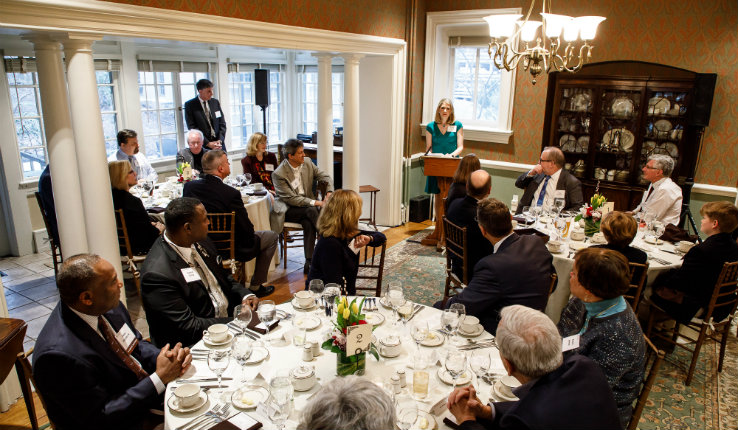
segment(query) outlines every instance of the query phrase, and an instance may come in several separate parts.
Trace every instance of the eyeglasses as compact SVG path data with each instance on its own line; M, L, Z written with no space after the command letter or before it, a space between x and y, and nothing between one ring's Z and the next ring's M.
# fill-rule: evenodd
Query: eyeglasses
M645 164L644 168L652 170L662 170L660 169L659 168L646 165Z
M539 160L540 163L549 162L553 162L553 160L545 160L541 158Z

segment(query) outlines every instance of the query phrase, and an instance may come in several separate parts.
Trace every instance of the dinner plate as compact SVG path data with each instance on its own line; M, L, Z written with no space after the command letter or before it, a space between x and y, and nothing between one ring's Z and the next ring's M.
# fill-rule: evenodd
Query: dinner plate
M621 117L627 117L631 115L634 109L634 103L630 98L626 97L620 97L615 99L614 98L611 108L613 115Z
M642 150L642 154L650 155L653 151L656 146L656 142L652 141L645 141L643 145Z
M378 326L382 324L385 320L385 317L381 314L377 312L364 312L366 322L374 326Z
M661 132L666 132L670 131L673 127L672 123L668 120L664 119L663 119L656 121L654 124L654 128Z
M313 330L320 326L321 322L319 318L313 315L298 315L294 317L293 323L294 327L301 328L307 330Z
M294 309L302 311L310 311L316 309L317 306L313 300L313 305L306 307L304 307L298 304L297 299L298 298L293 298L291 302L292 305Z
M665 149L671 157L676 158L674 159L678 158L679 153L677 144L672 143L668 143L665 145Z
M442 367L438 369L437 374L438 378L443 382L449 385L453 385L453 379L449 373L445 368ZM471 373L469 370L465 370L458 378L455 385L460 386L465 385L471 382Z
M661 245L665 242L652 236L647 236L643 238L644 242L655 245Z
M445 340L445 336L437 332L430 331L428 337L420 343L423 346L430 347L434 347L439 346L443 344Z
M418 410L418 417L416 421L410 428L410 430L434 430L438 428L437 422L433 416L429 413L425 411Z
M576 137L570 134L564 134L559 141L559 145L562 151L569 152L574 152L576 148L576 144L577 140Z
M468 332L464 331L460 326L457 333L465 337L475 337L480 335L484 332L484 328L481 324L477 324L476 328L470 332Z
M578 111L588 111L591 100L591 96L587 93L580 93L575 95L572 99L573 110Z
M574 152L579 153L588 153L589 142L590 138L588 135L584 135L586 136L580 136L578 140L577 139L577 144Z
M659 115L662 114L666 114L669 110L671 108L671 104L669 100L664 98L658 97L654 97L649 99L648 106L649 106L648 111L651 114Z
M618 149L627 152L632 152L635 139L634 135L630 131L625 128L614 128L616 129L611 129L605 132L602 139L602 143L608 146L612 144L617 132L620 136L618 144L619 143Z
M231 397L231 403L236 407L240 409L255 409L259 403L264 402L269 396L269 391L264 387L256 385L247 385L238 390L234 391Z
M233 339L234 338L234 334L229 331L227 334L227 338L221 341L216 341L210 340L208 336L203 336L203 340L206 344L214 346L221 346L229 344Z
M251 355L249 358L244 364L251 365L260 363L265 360L269 357L269 352L266 348L262 347L253 347Z
M392 307L390 303L389 304L388 299L385 295L384 297L381 297L379 301L382 306L388 309L392 309Z
M191 406L187 407L180 407L179 400L175 395L171 395L167 403L170 409L176 412L181 413L186 413L191 412L197 410L207 403L208 399L207 392L200 390L199 397L197 402Z
M582 249L587 247L587 244L582 241L574 241L572 238L572 240L569 244L569 248L572 250L577 250Z

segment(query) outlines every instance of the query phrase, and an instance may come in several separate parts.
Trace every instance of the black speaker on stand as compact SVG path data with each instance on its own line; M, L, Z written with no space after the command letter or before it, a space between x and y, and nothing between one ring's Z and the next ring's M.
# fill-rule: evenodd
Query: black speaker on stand
M269 91L270 87L269 78L269 69L254 69L255 81L255 104L261 108L263 115L263 132L266 136L267 132L266 108L269 106Z

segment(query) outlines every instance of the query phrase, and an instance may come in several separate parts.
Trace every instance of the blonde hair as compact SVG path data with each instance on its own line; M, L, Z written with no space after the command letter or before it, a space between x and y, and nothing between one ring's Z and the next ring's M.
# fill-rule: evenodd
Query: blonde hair
M250 137L247 144L247 155L252 156L256 155L258 151L258 146L262 141L266 144L267 139L266 135L260 132L254 132Z
M358 232L358 222L361 215L362 205L362 200L358 193L351 190L338 189L332 194L322 209L317 222L317 226L318 230L323 237L336 237L340 239L346 239L354 235Z
M113 161L108 163L110 180L112 188L125 191L128 191L130 187L127 181L127 177L128 173L133 169L129 161L124 160L122 161Z
M453 104L451 100L447 98L442 98L439 102L436 109L435 116L435 122L441 124L442 120L440 114L440 109L443 104L448 104L450 108L450 112L447 124L454 124L455 120L455 116Z

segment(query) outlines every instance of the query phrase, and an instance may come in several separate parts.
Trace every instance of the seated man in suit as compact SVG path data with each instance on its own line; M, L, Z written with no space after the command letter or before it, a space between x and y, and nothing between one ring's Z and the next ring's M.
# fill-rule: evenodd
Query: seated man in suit
M181 376L190 365L192 358L188 348L183 348L179 342L172 349L168 343L160 350L144 340L132 323L129 313L119 299L123 285L111 264L97 255L81 254L66 259L62 265L57 278L60 300L44 326L36 342L33 357L33 372L37 388L43 397L49 417L57 429L113 429L154 428L157 418L149 413L149 408L161 408L166 384Z
M520 236L513 231L509 209L504 203L492 198L478 201L477 217L481 233L493 246L493 253L481 259L475 267L473 279L463 291L446 302L446 308L455 303L465 304L466 314L477 316L487 332L495 334L499 320L499 312L503 307L515 304L520 304L542 311L546 307L552 274L555 270L552 263L553 258L541 239L534 235Z
M198 96L186 102L184 106L186 124L188 129L198 129L204 134L204 146L209 149L221 149L226 152L225 139L227 126L226 125L225 116L221 110L221 106L218 99L213 98L213 83L207 79L200 79L196 84Z
M544 211L552 210L555 198L563 198L565 202L564 209L579 210L584 200L580 181L563 168L565 161L564 153L557 147L546 147L541 154L539 164L535 165L530 171L519 176L515 182L515 186L525 190L516 212L518 214L522 213L525 206L542 206Z
M244 262L256 258L254 274L251 278L250 285L251 292L260 298L271 294L274 290L273 286L266 287L262 285L267 279L270 264L277 247L278 235L272 231L255 231L244 206L240 192L234 188L223 183L223 179L230 175L230 162L226 154L221 150L212 150L203 156L203 174L201 178L184 184L183 196L196 198L201 201L208 213L228 213L235 211L236 220L235 233L235 261Z
M302 224L304 234L304 253L306 261L304 267L304 273L309 273L315 242L317 227L318 209L323 206L324 202L315 198L313 191L314 182L324 182L328 185L326 199L333 190L333 185L331 177L314 165L310 159L305 157L303 143L296 139L288 139L283 148L284 160L272 174L272 178L278 199L288 206L283 220Z
M115 153L108 157L108 161L129 161L139 180L154 179L158 177L158 175L147 159L145 155L139 152L139 146L137 134L134 130L125 129L118 132L117 137L117 141L120 149Z
M177 168L179 168L182 163L188 163L192 168L198 172L202 172L202 159L205 153L210 150L203 146L204 137L201 131L197 129L193 129L188 131L186 135L187 147L180 150L177 155Z
M49 225L50 230L48 233L54 240L56 244L60 244L58 230L55 207L50 170L50 164L47 164L39 178L38 187L38 191L41 197L41 202L43 209L46 214L47 221Z
M446 216L448 220L458 226L467 228L467 282L471 282L473 275L473 270L477 262L488 255L493 254L493 246L482 234L476 221L478 201L487 198L491 189L491 176L484 170L477 170L471 173L465 196L456 200L450 205ZM463 262L452 254L452 267L453 273L463 280Z
M503 308L496 339L502 361L507 373L516 378L522 385L512 391L520 400L490 403L485 405L480 401L473 386L458 388L449 395L447 405L462 430L491 429L614 429L621 429L615 401L608 382L597 364L586 357L579 355L573 355L564 360L562 356L562 340L553 322L544 313L519 305Z
M142 300L148 323L152 341L158 346L179 338L185 345L192 345L202 338L204 330L214 323L230 323L234 307L239 304L249 305L254 310L258 305L258 298L242 285L237 283L223 268L214 245L207 238L209 224L204 206L195 198L180 198L171 201L166 209L165 216L166 231L154 243L141 269L141 280Z
M682 191L681 187L672 181L670 176L674 168L674 161L670 156L662 154L656 154L649 156L647 163L643 168L643 178L650 182L648 189L644 192L642 200L638 207L633 210L634 213L640 212L652 214L655 219L667 224L679 225L682 205Z

